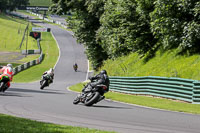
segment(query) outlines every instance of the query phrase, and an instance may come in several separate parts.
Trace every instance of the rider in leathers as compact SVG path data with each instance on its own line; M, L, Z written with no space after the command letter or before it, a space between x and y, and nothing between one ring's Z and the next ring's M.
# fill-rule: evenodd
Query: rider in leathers
M91 84L90 84L92 88L97 87L99 85L106 85L107 87L107 88L105 91L104 89L100 90L101 97L100 97L99 101L105 98L104 93L108 92L109 90L109 85L110 83L106 70L102 70L99 74L93 77L89 78L91 80ZM84 93L84 88L83 91Z
M3 73L0 75L0 79L4 76L8 76L10 80L7 84L6 88L7 87L5 90L9 88L10 86L10 82L12 81L14 73L13 71L13 67L12 64L7 64L7 66L3 66L0 70L0 73Z
M42 76L42 78L40 82L40 85L43 81L45 76L48 75L50 76L50 83L53 83L54 75L54 70L55 69L51 68L49 70L44 72Z
M78 67L77 63L76 62L73 66L74 70L77 71Z

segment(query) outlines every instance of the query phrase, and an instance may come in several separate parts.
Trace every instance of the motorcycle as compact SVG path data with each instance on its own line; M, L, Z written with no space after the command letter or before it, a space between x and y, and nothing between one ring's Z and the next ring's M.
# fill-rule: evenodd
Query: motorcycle
M10 80L8 76L2 76L2 77L0 81L0 92L5 92L8 88L7 84Z
M74 66L73 64L74 71L77 72L78 67L76 63Z
M92 87L89 82L84 88L83 90L85 90L82 93L78 94L78 95L73 102L73 104L79 104L77 103L81 102L85 105L87 106L91 106L102 100L101 98L102 96L101 97L102 91L102 89L106 90L107 88L107 86L105 85L97 85L96 87L92 88Z
M40 86L41 84L40 89L44 89L44 87L49 86L50 82L51 82L50 79L50 75L45 75L44 77L43 75L43 80L40 81Z

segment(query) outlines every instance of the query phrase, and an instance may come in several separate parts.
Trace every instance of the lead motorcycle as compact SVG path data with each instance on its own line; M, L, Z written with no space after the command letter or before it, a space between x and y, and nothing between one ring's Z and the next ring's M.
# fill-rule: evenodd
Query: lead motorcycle
M7 76L2 76L1 80L0 81L0 92L4 92L8 89L8 85L7 84L10 80L11 79Z
M91 82L90 82L84 87L83 91L84 90L82 93L78 94L78 95L73 102L73 104L79 104L77 103L81 102L85 105L87 106L91 106L96 103L100 101L101 99L102 90L106 90L107 88L107 86L105 85L97 85L97 86L93 88L91 85Z
M49 86L50 82L50 75L45 75L44 77L43 75L43 80L40 81L40 86L41 84L40 89L44 89L44 87Z
M73 68L75 72L77 72L78 66L76 63L74 66L73 64Z

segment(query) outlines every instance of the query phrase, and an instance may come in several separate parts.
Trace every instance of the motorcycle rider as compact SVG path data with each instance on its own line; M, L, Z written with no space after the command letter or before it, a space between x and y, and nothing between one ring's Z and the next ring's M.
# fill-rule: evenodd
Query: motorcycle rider
M92 88L97 87L99 86L97 85L106 85L107 87L107 88L105 91L102 87L101 89L103 90L100 90L101 97L100 98L98 101L100 101L104 99L105 98L104 93L108 92L109 90L109 85L110 83L106 70L102 70L100 73L93 77L88 78L92 81L91 82L90 84ZM82 90L83 93L85 88Z
M75 62L73 66L74 70L77 71L78 67L77 63Z
M44 80L44 77L48 75L49 75L50 79L50 83L53 83L54 75L54 70L55 69L51 68L49 70L44 72L42 76L42 79L41 79L40 83L41 85Z
M7 64L7 66L3 66L0 70L0 73L2 73L0 76L0 81L3 76L8 76L10 80L7 84L6 88L7 87L5 90L9 88L10 86L10 82L12 81L14 73L13 71L13 67L12 64Z

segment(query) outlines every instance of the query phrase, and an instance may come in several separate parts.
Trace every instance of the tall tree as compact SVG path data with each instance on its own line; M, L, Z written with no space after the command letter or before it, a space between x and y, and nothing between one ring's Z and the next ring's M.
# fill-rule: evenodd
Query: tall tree
M158 47L162 46L167 49L180 47L183 51L188 50L191 52L200 51L200 45L197 44L200 42L200 4L199 0L52 0L54 3L51 10L59 14L70 11L73 15L68 19L69 25L73 30L79 42L81 42L86 48L86 52L93 65L97 69L102 63L102 62L108 58L114 58L134 52L137 52L142 55L154 53Z
M96 32L99 28L100 27L99 18L103 12L104 8L104 0L57 0L53 0L53 4L51 8L51 11L56 12L54 13L62 14L62 12L66 13L69 11L71 11L73 15L68 19L69 26L71 27L74 33L77 38L78 42L83 43L86 49L86 53L88 57L92 62L94 69L96 69L100 66L101 66L103 60L107 59L107 54L98 43L96 40Z
M0 0L0 11L5 11L7 6L8 1L6 0Z
M154 47L156 41L153 36L151 32L149 21L150 21L149 13L154 8L151 8L153 4L149 2L149 3L142 2L138 0L139 1L131 0L108 0L105 5L105 10L101 18L100 17L101 26L99 30L98 31L98 39L103 48L107 50L109 57L114 58L120 56L125 55L133 51L136 51L141 54L145 54L146 53Z
M7 10L13 11L14 10L18 7L21 6L25 6L29 4L29 0L0 0L0 10L4 11Z
M200 38L199 33L200 35L200 28L199 19L200 21L199 12L199 0L157 0L155 3L155 9L151 14L151 26L153 33L159 40L165 48L174 48L179 47L185 50L198 51L200 48L199 44Z

